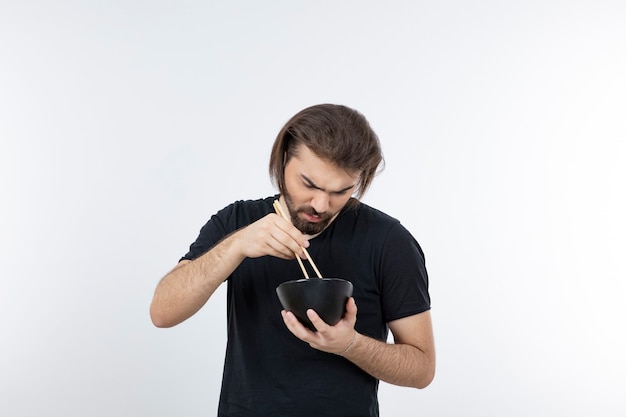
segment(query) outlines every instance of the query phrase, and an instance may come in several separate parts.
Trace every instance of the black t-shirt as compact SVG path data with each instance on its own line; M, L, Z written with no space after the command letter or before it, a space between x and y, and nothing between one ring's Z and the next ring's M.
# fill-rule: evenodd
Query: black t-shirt
M297 262L266 256L244 260L228 279L227 322L228 338L218 416L302 416L378 416L378 381L347 360L339 356L315 350L291 334L284 324L280 312L282 308L274 289L283 282L303 277ZM327 229L310 241L309 253L324 277L346 279L354 285L353 295L358 309L356 327L358 332L383 341L387 339L389 321L420 313L430 309L427 274L422 250L412 236L398 221L379 211L361 203L356 208L342 211ZM227 235L273 212L274 197L252 201L238 201L220 211L207 222L183 259L194 259L202 255Z

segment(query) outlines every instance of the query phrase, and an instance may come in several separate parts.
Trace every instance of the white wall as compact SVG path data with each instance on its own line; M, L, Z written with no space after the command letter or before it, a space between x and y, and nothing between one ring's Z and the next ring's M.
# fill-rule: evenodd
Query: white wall
M223 288L197 316L170 330L152 328L147 310L155 284L180 258L210 215L235 199L261 197L274 192L266 173L270 145L282 124L302 107L323 102L343 103L363 111L381 138L388 165L364 200L401 219L420 241L428 258L439 371L431 387L420 391L381 384L381 407L384 416L623 416L626 411L625 310L626 163L626 4L622 1L459 1L353 2L81 1L45 1L0 2L1 275L0 286L0 416L197 416L215 415L225 343Z

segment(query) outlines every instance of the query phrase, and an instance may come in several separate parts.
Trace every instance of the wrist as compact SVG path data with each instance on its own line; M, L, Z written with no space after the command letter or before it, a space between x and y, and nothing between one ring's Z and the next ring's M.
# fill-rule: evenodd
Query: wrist
M357 333L355 329L351 340L345 349L337 354L341 356L342 356L347 353L354 347L356 341Z
M245 247L244 240L241 236L241 229L229 235L221 242L223 246L223 250L222 257L226 258L226 259L230 258L239 263L243 261L247 256L245 252Z

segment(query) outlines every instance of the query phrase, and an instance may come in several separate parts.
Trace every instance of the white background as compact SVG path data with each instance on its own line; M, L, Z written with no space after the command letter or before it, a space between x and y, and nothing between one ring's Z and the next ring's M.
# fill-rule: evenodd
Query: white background
M222 287L199 314L174 329L154 329L147 310L157 281L178 261L210 215L236 199L264 197L274 192L266 173L270 146L283 123L301 108L322 102L343 103L364 112L381 138L387 165L364 200L400 219L421 243L427 255L439 367L434 383L423 391L380 384L381 413L385 416L626 416L625 306L626 200L626 4L622 1L314 1L0 1L0 131L1 145L0 416L215 416L225 344L225 292Z

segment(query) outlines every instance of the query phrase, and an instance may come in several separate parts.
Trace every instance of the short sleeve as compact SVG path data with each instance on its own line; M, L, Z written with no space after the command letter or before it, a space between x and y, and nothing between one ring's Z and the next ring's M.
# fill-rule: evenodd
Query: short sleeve
M387 322L430 310L430 297L428 287L428 278L423 251L418 243L413 237L400 223L396 223L389 231L383 248L379 274L382 298L383 318Z
M216 244L222 240L229 232L227 229L228 220L234 207L231 205L221 210L210 218L210 220L202 227L196 240L190 245L189 250L179 261L196 259L211 249Z

